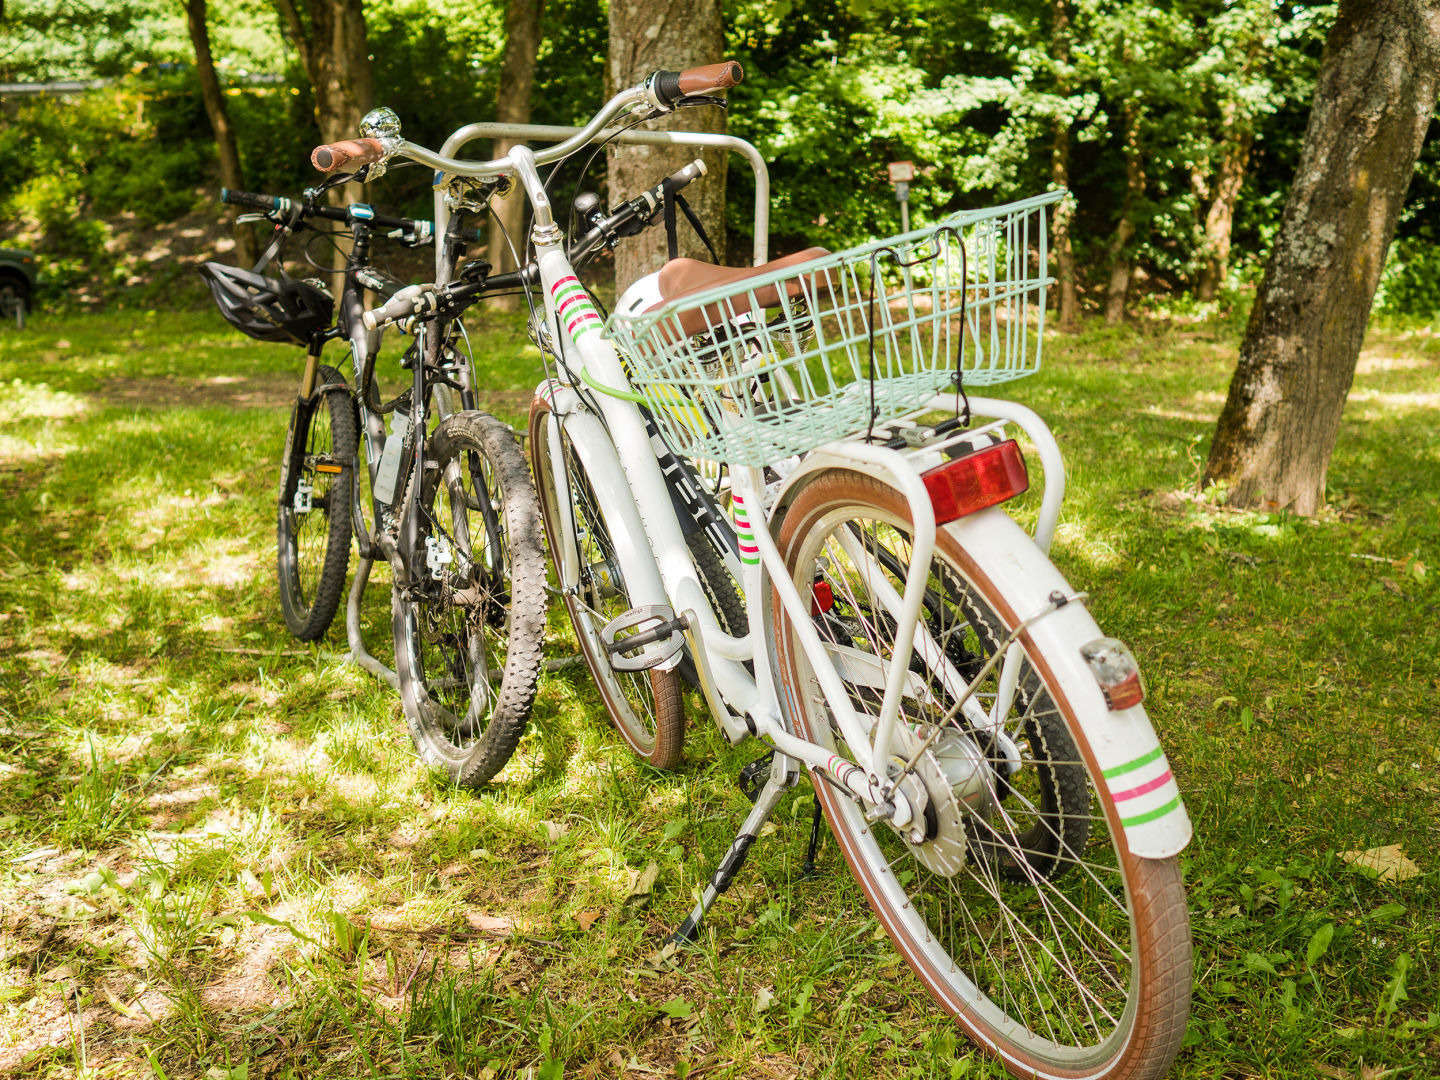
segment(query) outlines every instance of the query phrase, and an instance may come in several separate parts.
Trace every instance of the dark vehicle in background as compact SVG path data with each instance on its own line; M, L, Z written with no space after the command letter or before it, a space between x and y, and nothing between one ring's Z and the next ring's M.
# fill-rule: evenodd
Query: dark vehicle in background
M23 329L26 317L31 307L33 294L37 279L35 258L32 252L0 248L0 318L15 320L18 327Z

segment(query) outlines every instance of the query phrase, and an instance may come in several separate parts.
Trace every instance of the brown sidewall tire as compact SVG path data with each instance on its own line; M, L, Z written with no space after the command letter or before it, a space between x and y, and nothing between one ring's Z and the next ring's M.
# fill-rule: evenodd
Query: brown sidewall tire
M1039 1060L1015 1045L959 997L891 909L844 818L839 797L829 784L816 782L814 789L842 853L894 944L933 995L974 1041L996 1055L1012 1074L1025 1077L1106 1078L1110 1080L1156 1080L1166 1074L1183 1040L1191 993L1191 936L1177 859L1143 860L1128 849L1113 802L1101 800L1119 857L1130 902L1136 956L1131 997L1133 1015L1128 1035L1105 1060L1083 1068L1064 1068ZM822 514L840 504L872 507L907 524L910 518L903 497L877 479L838 469L818 477L799 492L784 514L777 542L782 559L791 570L805 536ZM998 616L1010 627L1020 621L1002 591L946 530L940 529L937 544ZM1092 778L1101 770L1077 722L1074 710L1026 633L1019 639L1058 707ZM795 698L794 673L799 646L790 640L789 620L777 598L772 604L777 674L782 684L782 700ZM816 742L802 709L793 716L797 735Z
M612 723L631 750L651 767L662 770L674 770L682 763L685 723L681 675L677 669L648 672L654 707L655 730L653 739L647 739L622 717L630 708L612 679L612 668L585 630L586 614L579 600L570 594L563 597L581 652ZM558 494L553 485L545 427L553 410L548 403L538 396L532 403L529 416L529 452L540 503L545 535L558 577L561 565L559 544L569 542L559 534Z

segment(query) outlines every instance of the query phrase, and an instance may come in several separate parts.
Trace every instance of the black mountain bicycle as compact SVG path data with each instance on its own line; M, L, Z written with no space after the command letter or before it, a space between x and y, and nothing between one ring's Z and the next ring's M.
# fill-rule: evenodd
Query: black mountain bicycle
M410 384L394 398L382 400L376 376L381 334L362 323L367 290L388 300L404 286L370 263L371 242L379 235L413 247L432 240L430 222L381 216L365 203L335 209L319 202L325 189L358 177L334 177L297 200L226 190L221 200L253 209L276 226L273 240L257 266L249 271L208 262L202 270L224 317L256 339L303 345L307 356L282 455L277 524L281 600L288 627L302 640L317 640L330 625L344 589L352 534L359 544L358 589L378 554L392 567L395 669L386 676L399 688L411 737L423 759L467 787L487 782L507 761L525 728L539 673L544 631L544 557L538 505L525 460L511 428L474 407L466 338L457 319L414 322L415 340L400 361ZM290 237L313 226L314 219L343 223L350 239L339 304L319 280L297 280L270 268ZM337 339L350 344L355 390L337 368L321 363L324 347ZM358 474L363 449L371 497L362 501ZM457 246L478 236L456 229L448 241Z

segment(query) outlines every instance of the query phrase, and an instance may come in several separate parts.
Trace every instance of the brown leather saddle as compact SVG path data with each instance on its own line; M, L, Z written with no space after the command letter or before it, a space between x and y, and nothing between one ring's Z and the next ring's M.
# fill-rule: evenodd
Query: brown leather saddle
M671 259L659 272L658 281L661 303L652 308L718 287L735 285L776 271L793 267L829 254L828 249L812 247L754 267L724 267L686 258ZM816 274L799 276L733 297L728 300L682 311L679 316L680 327L686 335L695 335L744 313L759 313L780 303L780 291L783 286L787 298L793 299L806 294L813 296L826 290L826 275Z

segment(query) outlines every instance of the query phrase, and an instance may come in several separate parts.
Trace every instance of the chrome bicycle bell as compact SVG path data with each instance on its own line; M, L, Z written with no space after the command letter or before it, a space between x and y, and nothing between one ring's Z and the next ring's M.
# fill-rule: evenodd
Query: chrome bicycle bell
M386 141L399 140L401 132L401 122L395 111L387 107L378 107L367 113L360 122L360 130L363 137Z

